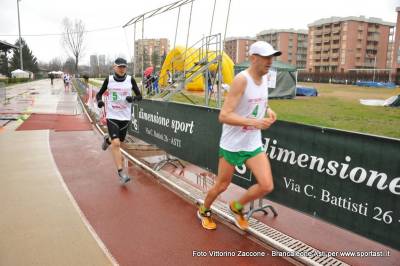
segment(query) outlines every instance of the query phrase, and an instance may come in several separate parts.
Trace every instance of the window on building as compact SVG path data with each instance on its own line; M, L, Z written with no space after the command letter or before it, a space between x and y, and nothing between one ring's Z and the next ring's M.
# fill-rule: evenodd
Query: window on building
M400 64L400 47L398 48L397 57L398 55L397 60L397 64Z

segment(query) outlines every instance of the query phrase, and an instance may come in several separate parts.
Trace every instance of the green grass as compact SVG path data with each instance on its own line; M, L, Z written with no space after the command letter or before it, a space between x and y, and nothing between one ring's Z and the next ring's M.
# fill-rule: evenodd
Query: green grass
M400 138L400 108L378 107L366 106L359 104L345 101L331 97L317 97L312 99L304 99L298 98L295 100L272 100L269 102L271 107L278 115L278 119L288 121L306 124L340 129L359 132L396 138Z
M400 89L371 88L345 85L319 84L306 84L306 86L311 86L316 87L319 93L319 97L298 97L294 100L269 100L270 107L278 114L278 119L305 124L334 128L351 131L384 136L396 138L400 138L400 108L396 108L375 106L366 106L359 103L359 99L386 99L392 96L400 94Z
M371 88L346 85L318 84L305 84L305 86L311 86L316 87L319 93L319 97L297 97L293 100L269 100L269 105L277 114L279 120L339 129L389 137L400 139L400 108L366 106L359 104L359 99L386 99L394 95L400 94L400 88L395 89ZM173 97L174 101L187 103L191 103L181 95L179 94ZM195 99L196 104L204 105L204 101L202 96L194 96L190 95L191 98ZM212 101L211 106L216 107L216 102Z
M280 120L318 126L358 132L389 137L400 139L400 108L366 106L359 104L359 99L386 99L392 96L400 94L400 88L395 89L375 88L360 87L356 86L312 83L308 83L304 86L311 86L316 87L319 93L319 97L297 97L293 100L269 100L269 106L277 113L279 121ZM190 93L185 93L198 105L205 105L204 96ZM186 103L191 104L182 94L177 94L172 97L171 101ZM210 107L217 107L216 101L213 98L210 103Z
M90 84L96 87L101 87L101 86L103 82L103 81L96 80L90 79L89 80L89 84Z

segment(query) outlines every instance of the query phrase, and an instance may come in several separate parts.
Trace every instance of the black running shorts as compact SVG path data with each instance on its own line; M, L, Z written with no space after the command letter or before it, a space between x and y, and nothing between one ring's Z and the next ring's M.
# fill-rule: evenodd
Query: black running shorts
M107 123L108 133L111 139L119 138L121 142L124 141L124 140L126 136L128 127L130 123L130 121L124 121L112 119L107 119Z

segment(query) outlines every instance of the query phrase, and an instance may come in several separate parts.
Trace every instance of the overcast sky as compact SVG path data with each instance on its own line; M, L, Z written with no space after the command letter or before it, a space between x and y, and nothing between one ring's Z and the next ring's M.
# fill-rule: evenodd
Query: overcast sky
M105 0L90 1L78 0L61 1L57 0L21 0L20 4L21 26L21 33L38 60L47 62L56 57L66 58L66 52L62 46L60 36L23 36L25 35L62 33L61 21L65 17L72 19L81 19L88 30L102 29L112 27L116 27L112 29L87 33L86 37L84 57L80 60L84 63L89 63L89 56L93 54L104 54L108 57L113 58L117 56L131 57L133 53L134 26L123 28L121 27L132 18L145 12L175 1L176 0L119 0L115 1ZM266 0L232 0L230 16L227 31L227 37L234 36L254 36L262 30L291 28L298 29L307 29L307 25L319 19L334 16L357 16L376 17L388 22L396 22L397 15L395 11L396 6L400 6L400 0L339 0L331 1L311 0L293 1L285 0L272 1ZM203 36L209 34L214 0L195 0L193 10L189 43L193 43ZM144 22L144 38L169 38L173 45L178 10L177 9L148 20ZM18 36L17 0L0 0L0 39L14 44ZM213 29L213 33L223 33L229 0L217 0ZM181 18L178 27L177 44L185 44L189 17L190 5L186 5L181 11ZM137 39L141 38L142 25L138 23L136 35Z

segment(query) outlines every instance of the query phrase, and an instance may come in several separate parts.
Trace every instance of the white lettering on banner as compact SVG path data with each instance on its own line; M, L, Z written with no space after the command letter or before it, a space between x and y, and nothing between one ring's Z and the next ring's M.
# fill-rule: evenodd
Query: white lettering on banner
M299 184L294 183L294 180L292 179L287 179L285 176L284 178L285 186L286 188L290 188L291 190L299 193L301 192L300 190L301 188Z
M349 211L360 214L360 215L367 216L368 207L368 203L358 203L352 202L351 197L347 198L339 196L331 195L331 194L328 190L322 189L321 190L321 196L320 200L327 203L340 208L346 209Z
M139 111L139 119L146 120L146 121L166 127L169 127L170 119L165 117L159 116L158 112L155 113L157 114L150 114L143 111L143 108L140 108Z
M136 132L137 133L139 133L139 128L138 121L136 117L136 110L138 110L138 105L136 104L132 104L132 112L131 116L132 126L132 130Z
M317 197L312 194L309 194L312 192L309 192L308 187L309 189L310 187L311 191L315 189L314 188L312 185L308 184L304 186L304 194L309 197L313 197L315 198Z
M162 141L170 144L177 147L177 148L181 148L181 140L177 138L173 137L168 137L168 136L153 129L149 128L146 127L145 130L146 134L147 134L153 137Z
M348 155L344 157L345 162L338 162L333 160L327 161L323 158L312 155L308 155L303 153L296 155L296 152L276 146L278 141L272 139L272 145L270 145L270 139L265 137L264 151L268 154L270 159L293 165L297 165L302 168L307 168L313 171L316 171L320 173L325 173L331 176L337 176L339 172L339 178L344 180L348 178L351 181L357 184L364 184L369 187L375 186L379 190L383 190L388 189L393 194L400 195L400 177L395 177L389 183L387 174L378 172L375 170L367 170L359 166L349 169L351 159Z
M335 161L329 161L327 165L328 166L328 170L325 172L329 175L334 176L337 174L337 169L336 169L339 165L339 163Z
M283 178L284 188L290 192L300 193L298 194L304 193L304 195L312 200L318 200L330 205L330 207L338 208L363 216L368 217L375 220L385 224L400 223L400 219L396 217L399 215L395 210L386 209L386 208L374 205L370 206L368 202L361 203L353 201L351 197L334 194L330 191L326 189L322 188L317 190L313 185L309 184L304 184L306 185L296 183L295 178L289 178L285 176ZM400 183L400 178L396 178L396 186L398 181ZM319 192L318 196L315 195Z
M155 124L173 129L174 133L181 133L179 132L193 134L194 130L194 121L188 122L184 122L176 120L171 120L168 118L161 116L157 111L154 115L154 113L147 113L143 111L143 108L139 108L139 119L141 119Z
M306 154L300 154L298 157L298 166L303 168L307 167L307 165L302 163L305 163L309 160L309 156Z
M325 189L321 189L321 194L319 199L323 202L328 203L334 206L345 209L352 212L367 216L367 210L368 203L363 204L357 203L352 202L350 197L347 198L339 196L333 195L329 191ZM301 185L296 183L294 179L285 177L283 177L285 186L285 188L291 191L298 193L304 193L307 197L311 197L315 199L318 198L314 195L310 193L313 192L314 188L312 185L308 184L304 186L303 190L301 189Z
M191 134L193 134L193 129L194 121L191 121L191 123L181 122L176 120L172 120L172 123L171 128L174 129L174 133L177 133L179 131L187 133L189 129L189 132Z

